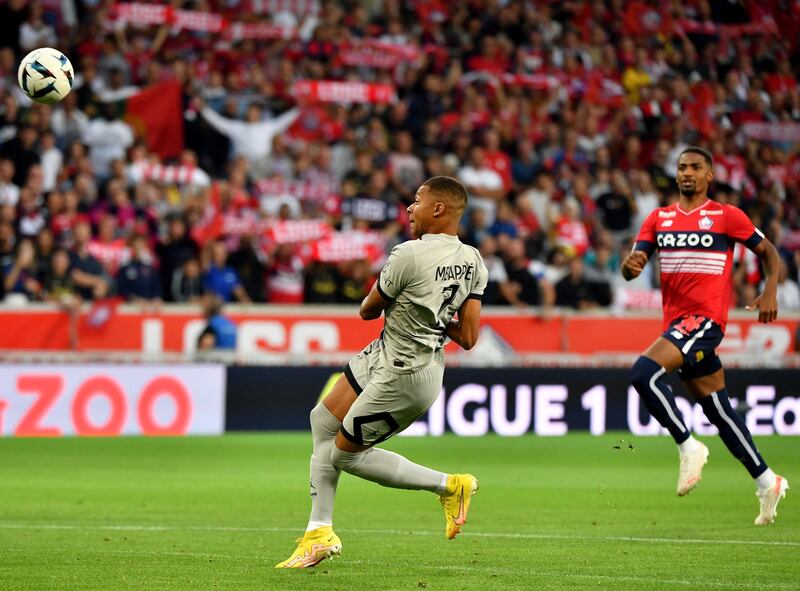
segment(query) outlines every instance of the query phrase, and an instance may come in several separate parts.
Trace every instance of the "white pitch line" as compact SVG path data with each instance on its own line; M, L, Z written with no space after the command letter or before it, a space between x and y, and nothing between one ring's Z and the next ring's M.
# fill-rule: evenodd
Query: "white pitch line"
M624 536L587 536L567 534L487 532L477 532L471 531L464 534L470 537L521 539L560 540L595 542L634 542L662 544L680 544L745 545L789 547L800 547L800 542L796 541L745 540L733 539L671 538ZM277 532L300 532L299 528L275 527L198 526L146 525L125 524L119 525L38 524L34 523L26 524L0 523L0 529L80 530L121 531L197 531L254 533ZM364 529L342 528L340 532L361 534L402 535L437 536L441 534L431 531L390 529Z

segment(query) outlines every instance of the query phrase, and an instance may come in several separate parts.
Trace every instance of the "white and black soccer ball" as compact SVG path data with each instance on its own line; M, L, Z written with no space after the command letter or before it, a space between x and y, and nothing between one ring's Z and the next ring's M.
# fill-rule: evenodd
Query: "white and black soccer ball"
M61 100L69 94L74 82L74 70L69 60L61 51L51 48L40 48L32 51L21 61L18 71L18 83L27 96L37 103L52 104Z

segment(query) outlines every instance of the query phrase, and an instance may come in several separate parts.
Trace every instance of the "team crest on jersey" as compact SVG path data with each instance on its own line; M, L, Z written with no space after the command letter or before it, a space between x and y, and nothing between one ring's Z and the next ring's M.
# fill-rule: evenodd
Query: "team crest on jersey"
M672 211L659 211L658 213L658 217L663 218L671 218L676 216L676 212Z
M674 222L670 219L671 220L666 220L662 221L661 226L663 228L672 226Z
M710 218L706 217L701 217L698 223L699 227L704 230L708 230L713 226L713 222Z

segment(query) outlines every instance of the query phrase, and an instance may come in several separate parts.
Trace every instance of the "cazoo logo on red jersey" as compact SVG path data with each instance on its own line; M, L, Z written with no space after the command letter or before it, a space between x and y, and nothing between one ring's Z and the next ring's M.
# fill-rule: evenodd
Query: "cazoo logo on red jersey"
M676 248L695 247L700 246L706 248L713 248L715 243L714 236L710 233L680 232L659 232L657 235L657 243L659 248Z

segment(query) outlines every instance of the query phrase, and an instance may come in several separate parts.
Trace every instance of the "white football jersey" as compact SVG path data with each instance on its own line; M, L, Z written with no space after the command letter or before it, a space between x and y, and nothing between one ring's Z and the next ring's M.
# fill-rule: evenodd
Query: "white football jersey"
M407 241L394 248L380 274L377 287L382 296L392 302L385 310L384 328L382 334L384 357L387 366L398 372L408 372L429 365L444 343L446 326L467 298L480 299L487 284L488 273L479 253L475 248L464 244L455 236L444 234L426 234L419 240Z

